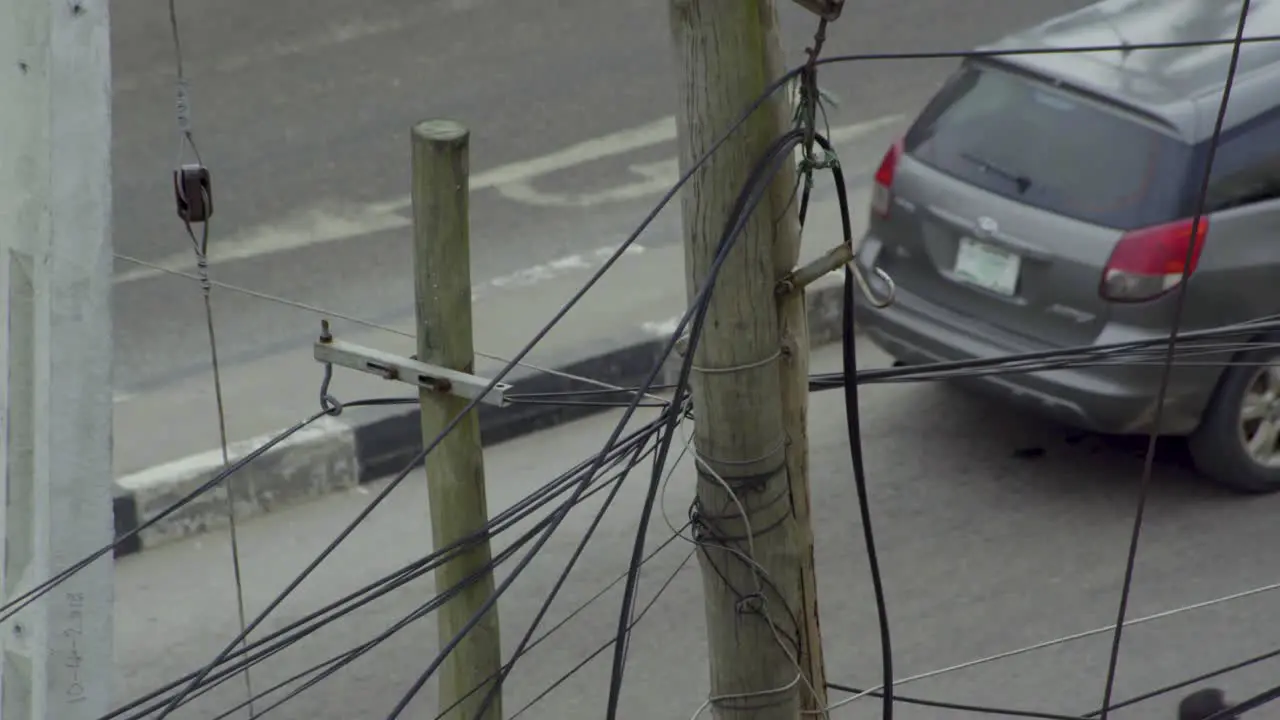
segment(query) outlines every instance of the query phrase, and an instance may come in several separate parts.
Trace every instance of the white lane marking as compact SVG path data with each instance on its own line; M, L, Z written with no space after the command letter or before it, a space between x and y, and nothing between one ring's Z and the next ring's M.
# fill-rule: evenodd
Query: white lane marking
M673 141L676 137L676 123L672 115L641 126L582 142L541 157L500 167L472 177L471 189L508 186L528 181L551 173L568 169L610 157ZM412 203L408 197L400 201L406 209Z
M379 232L404 228L411 225L411 220L390 211L388 202L353 208L347 212L322 209L312 209L293 214L282 221L214 241L212 254L214 262L229 262L314 246ZM154 263L166 269L188 273L196 270L194 255L189 249ZM114 275L113 283L117 285L166 275L163 271L147 267L136 267Z
M309 209L293 214L282 221L252 228L229 238L220 238L213 247L211 260L215 263L242 260L265 255L291 251L379 232L411 227L412 220L402 212L411 209L412 199L406 196L397 199L347 209L319 208ZM668 117L638 127L582 142L544 156L499 167L471 176L470 189L475 191L524 182L539 176L670 141L675 137L675 117ZM166 269L192 273L196 268L192 253L188 251L172 255L155 263ZM116 285L162 276L164 272L152 268L140 267L117 274L114 279Z
M644 125L579 143L547 155L495 168L471 177L471 190L496 189L510 199L532 205L581 208L657 195L670 187L678 179L678 164L674 159L634 165L629 169L641 179L583 194L558 194L539 191L531 186L532 181L545 175L675 140L675 118L670 116ZM294 213L281 221L253 228L216 242L211 259L216 263L240 260L301 249L411 226L412 220L403 212L411 208L411 198L406 197L344 209L314 208ZM901 121L901 116L893 115L831 129L832 144L847 143ZM195 271L193 254L183 251L155 263L164 268L184 272ZM114 276L115 285L163 276L164 272L150 268L134 268Z
M585 208L616 202L638 199L667 192L680 178L678 159L673 158L656 162L629 166L628 170L642 178L631 183L586 193L551 193L537 190L532 184L530 177L517 182L501 183L495 187L506 198L531 205L546 207ZM833 128L829 139L833 146L854 141L897 123L901 120L901 116L894 115L875 119L867 122Z
M419 3L408 17L402 12L381 20L356 18L344 23L327 22L318 32L290 41L276 37L279 33L272 33L273 41L255 46L242 53L229 54L207 66L199 66L194 69L201 77L213 73L227 73L264 66L278 60L304 55L311 55L343 45L391 33L404 31L414 23L431 22L439 11L462 13L475 10L492 0L442 0L435 5ZM153 68L145 71L121 76L113 81L113 91L117 93L131 92L158 82L172 82L170 68Z
M601 266L618 249L615 247L602 247L588 253L574 254L555 259L549 262L518 270L473 286L472 293L473 301L479 300L497 291L528 287L572 273L592 270ZM645 248L639 245L632 245L624 252L623 258L644 253Z
M672 159L630 166L629 171L644 178L635 182L593 192L577 194L549 193L538 190L528 181L497 186L498 192L505 198L530 205L545 207L562 207L585 208L610 203L638 199L663 193L670 189L679 178L678 160Z

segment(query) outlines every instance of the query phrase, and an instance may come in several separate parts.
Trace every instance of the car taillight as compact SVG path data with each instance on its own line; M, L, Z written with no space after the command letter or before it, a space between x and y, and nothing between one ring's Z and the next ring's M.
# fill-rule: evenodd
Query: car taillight
M892 198L892 187L896 170L902 150L902 141L896 141L886 152L874 176L871 200L872 211L878 216L885 217L889 214Z
M1100 291L1104 299L1119 302L1139 302L1154 299L1174 288L1181 282L1184 272L1188 275L1195 270L1208 230L1208 218L1201 218L1198 223L1188 219L1168 224L1135 230L1125 234L1113 250L1103 273ZM1185 267L1190 254L1190 268Z

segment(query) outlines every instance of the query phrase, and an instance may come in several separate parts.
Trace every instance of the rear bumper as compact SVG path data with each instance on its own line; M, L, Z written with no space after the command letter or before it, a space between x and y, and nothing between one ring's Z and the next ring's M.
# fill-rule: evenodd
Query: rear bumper
M1150 432L1153 422L1160 375L1156 366L1113 365L959 378L957 382L1068 425L1107 434L1134 434ZM854 317L861 331L887 353L909 365L998 357L1034 350L992 340L975 321L928 302L900 288L892 306L879 310L858 303ZM1174 372L1161 422L1162 434L1185 435L1196 429L1217 378L1198 369L1177 368ZM1102 343L1123 342L1142 338L1136 334L1104 330Z

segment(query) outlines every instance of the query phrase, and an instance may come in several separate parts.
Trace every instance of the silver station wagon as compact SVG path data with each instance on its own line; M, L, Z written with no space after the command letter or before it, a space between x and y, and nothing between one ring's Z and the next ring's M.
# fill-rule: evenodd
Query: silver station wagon
M884 158L875 176L870 224L855 261L865 270L880 267L896 284L896 301L884 309L860 305L856 319L863 332L901 363L918 364L1167 338L1188 254L1192 262L1180 331L1205 330L1280 315L1280 41L1244 44L1212 172L1204 217L1194 222L1232 51L1231 44L1108 52L999 55L965 60ZM1280 335L1259 332L1242 348L1176 364L1161 421L1162 433L1186 436L1201 473L1237 491L1280 491ZM1152 360L963 379L967 383L1074 426L1112 435L1151 431L1162 368ZM1041 49L1234 39L1241 3L1200 0L1106 0L1004 38L983 50ZM1280 0L1254 0L1245 37L1280 35Z

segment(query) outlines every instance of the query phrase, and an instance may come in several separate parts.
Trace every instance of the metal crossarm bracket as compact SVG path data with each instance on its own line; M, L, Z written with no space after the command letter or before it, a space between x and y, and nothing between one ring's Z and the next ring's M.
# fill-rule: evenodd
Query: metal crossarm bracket
M506 393L512 386L500 382L485 394L491 380L378 350L322 336L314 345L314 357L319 362L360 371L390 380L403 382L423 389L445 393L472 401L483 394L481 403L502 408L508 404Z
M775 289L776 293L780 295L790 294L806 287L822 277L843 267L853 260L854 254L852 247L846 242L837 246L812 262L791 272L778 283Z
M835 21L841 14L845 0L794 0L795 3L818 16L829 21Z
M843 267L847 266L852 272L859 288L871 306L881 310L895 302L896 286L891 276L879 267L873 265L870 269L878 278L885 289L882 297L870 286L862 268L854 260L856 254L851 244L847 242L834 248L810 263L793 271L776 284L774 292L778 295L787 295L802 290L822 277Z

